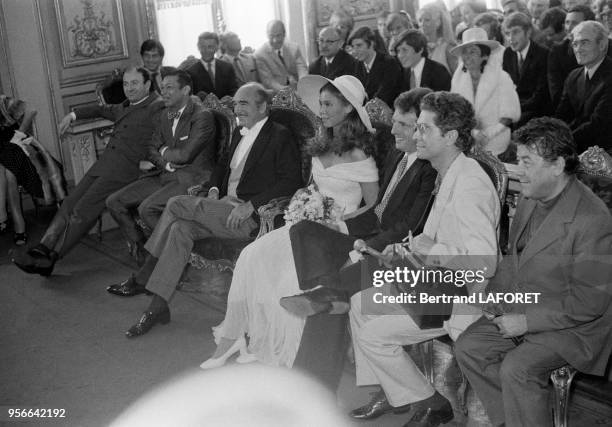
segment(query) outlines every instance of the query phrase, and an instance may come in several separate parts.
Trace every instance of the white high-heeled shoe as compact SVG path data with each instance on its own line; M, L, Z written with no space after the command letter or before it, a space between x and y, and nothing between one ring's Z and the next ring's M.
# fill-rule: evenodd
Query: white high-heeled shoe
M244 337L242 337L237 339L227 351L222 355L216 358L210 358L203 362L199 367L204 370L217 368L222 366L226 363L227 359L237 352L242 351L246 352L246 341Z

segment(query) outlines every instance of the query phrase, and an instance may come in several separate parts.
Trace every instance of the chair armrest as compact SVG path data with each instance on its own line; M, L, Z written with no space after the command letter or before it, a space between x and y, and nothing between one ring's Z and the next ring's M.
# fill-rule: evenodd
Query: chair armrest
M283 214L289 204L291 197L280 197L271 200L266 204L259 207L258 214L260 217L260 228L257 237L258 238L271 231L274 229L274 220L278 215Z

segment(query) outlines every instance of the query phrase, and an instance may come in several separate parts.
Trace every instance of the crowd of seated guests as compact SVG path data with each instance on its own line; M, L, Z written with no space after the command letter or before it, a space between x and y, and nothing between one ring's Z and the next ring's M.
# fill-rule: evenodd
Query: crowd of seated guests
M238 350L240 363L255 362L292 367L300 348L316 344L301 339L308 315L349 312L359 385L381 384L381 391L368 404L351 412L352 417L366 420L390 412L411 412L407 426L436 426L454 418L450 403L432 387L400 347L447 334L457 342L459 364L496 425L546 425L546 378L550 371L568 363L587 373L603 374L612 345L596 338L610 334L610 288L602 279L611 276L612 219L604 203L575 178L578 155L594 144L612 152L612 60L608 57L611 2L598 3L598 22L589 6L567 2L561 7L545 0L504 0L503 11L489 11L477 0L464 0L458 7L462 21L453 23L442 1L425 5L412 17L403 11L377 15L377 28L357 27L348 12L338 9L318 34L318 58L308 64L298 45L288 40L284 23L275 19L266 26L268 41L256 49L243 49L238 33L202 32L197 41L200 58L191 57L177 67L162 66L165 48L156 40L146 40L141 48L142 65L128 67L123 74L124 103L79 108L62 118L58 131L65 132L74 120L100 116L113 120L116 127L103 154L66 198L40 241L15 255L13 262L26 273L48 276L107 208L120 226L140 267L130 278L106 289L121 298L152 292L151 304L125 334L133 339L170 320L169 305L195 240L211 237L249 241L258 227L257 209L276 197L291 197L302 185L299 148L286 127L270 119L271 95L285 88L292 87L323 124L308 150L312 157L312 177L321 192L343 203L344 213L330 225L304 221L282 227L249 244L240 255L232 282L226 319L216 330L217 351L201 366L206 369L222 366ZM376 289L356 289L365 253L377 253L387 264L397 262L397 242L405 238L409 251L437 267L487 270L483 287L468 288L467 295L483 294L487 283L499 291L543 292L544 300L538 309L497 305L486 308L495 318L481 317L481 309L465 308L434 328L422 330L400 306L366 307ZM503 161L519 163L523 193L510 239L511 260L498 261L501 205L494 183L471 154L476 150L488 151ZM364 106L367 99L379 98L394 111L392 131L395 141L380 175L376 169L373 125ZM222 158L217 158L214 116L198 100L208 94L232 97L238 125ZM23 157L14 138L22 121L4 117L2 149ZM564 274L560 259L549 260L551 254L564 256L580 273L581 292L558 291L574 284L577 276ZM9 164L0 157L0 194L15 181ZM497 349L496 371L485 370L489 343ZM16 242L25 243L23 220L14 212ZM338 250L315 267L308 260L328 251L325 241ZM5 227L5 203L0 197L0 233ZM137 214L152 232L149 237L137 224ZM200 195L187 195L187 188L200 183ZM529 381L529 400L520 394ZM562 252L547 252L555 241ZM321 330L318 342L325 342L327 331ZM392 295L395 290L388 286L380 292ZM22 179L36 181L32 171Z

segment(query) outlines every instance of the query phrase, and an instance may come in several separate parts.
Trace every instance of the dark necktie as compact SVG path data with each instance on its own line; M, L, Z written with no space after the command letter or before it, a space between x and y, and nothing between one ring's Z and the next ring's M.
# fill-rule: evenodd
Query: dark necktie
M210 62L205 62L206 64L206 69L210 77L211 82L214 89L215 83L215 79L213 63L212 61Z
M330 76L328 76L329 71L329 67L327 62L325 58L322 58L321 69L321 75L326 78Z
M524 60L521 52L519 52L518 55L518 72L519 76L521 76L524 62Z
M158 74L159 76L159 72L151 72L150 75L151 85L154 91L160 94L161 94L161 89L158 84L157 79Z
M280 49L277 52L279 59L280 60L282 64L285 68L286 70L286 64L284 60L283 56Z

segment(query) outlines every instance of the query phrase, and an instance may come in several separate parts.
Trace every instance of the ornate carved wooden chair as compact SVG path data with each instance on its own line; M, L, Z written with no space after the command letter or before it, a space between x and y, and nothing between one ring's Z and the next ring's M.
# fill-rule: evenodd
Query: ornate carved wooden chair
M123 91L123 75L121 70L117 68L112 71L107 77L96 85L95 93L99 103L102 105L113 104L119 104L126 100L126 97Z

